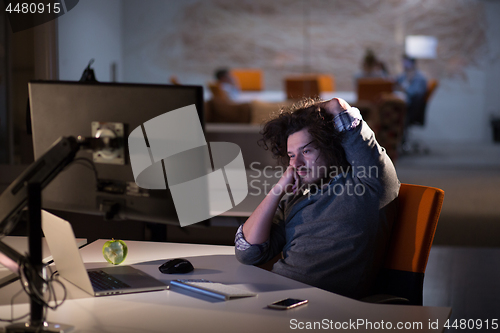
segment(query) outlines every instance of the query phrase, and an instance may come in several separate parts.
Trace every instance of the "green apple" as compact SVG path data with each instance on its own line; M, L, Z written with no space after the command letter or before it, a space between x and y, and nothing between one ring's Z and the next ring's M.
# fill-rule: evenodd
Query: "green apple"
M111 264L117 265L123 262L127 256L128 250L127 246L125 242L121 240L116 240L112 239L111 241L107 241L104 245L102 250L104 258Z

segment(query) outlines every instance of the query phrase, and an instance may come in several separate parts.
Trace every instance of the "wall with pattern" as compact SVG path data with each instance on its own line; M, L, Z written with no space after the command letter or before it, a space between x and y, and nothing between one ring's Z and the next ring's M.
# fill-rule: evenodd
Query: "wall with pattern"
M121 4L121 39L120 80L126 82L167 83L170 76L175 75L184 84L206 84L212 77L214 69L221 66L234 67L257 67L265 71L265 89L282 90L284 77L292 74L312 72L328 73L335 76L338 90L353 90L353 76L360 67L360 62L366 48L371 48L387 66L392 75L401 71L400 57L404 50L405 35L432 35L438 38L438 59L420 61L420 67L428 76L440 80L440 85L429 106L428 122L424 128L414 130L414 135L428 141L454 141L491 142L490 118L492 114L500 115L500 95L495 87L500 76L500 15L500 2L493 0L239 0L150 0L146 1L124 0ZM92 38L101 38L97 33Z
M358 70L360 60L366 48L371 48L388 66L392 73L399 71L400 57L404 50L404 36L409 35L432 35L439 39L438 59L421 65L435 77L465 77L464 68L478 63L487 51L484 3L477 1L438 0L368 0L331 1L309 0L251 0L206 0L175 4L171 1L153 2L146 8L132 1L128 2L125 8L125 54L126 62L138 60L161 73L175 74L186 80L204 75L208 78L215 67L223 65L231 67L261 67L266 73L266 89L281 89L283 75L306 72L332 73L338 79L339 90L351 90L353 73ZM140 74L127 71L127 77ZM158 23L154 16L163 17Z

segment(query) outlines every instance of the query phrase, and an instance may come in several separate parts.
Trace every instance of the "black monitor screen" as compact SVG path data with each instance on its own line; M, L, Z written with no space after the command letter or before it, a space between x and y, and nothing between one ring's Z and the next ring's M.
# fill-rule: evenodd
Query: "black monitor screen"
M125 140L132 131L151 119L170 111L195 104L203 128L203 87L197 86L97 83L89 83L54 81L34 81L29 84L30 102L35 160L44 154L58 138L65 136L95 136L95 124L123 124ZM100 215L106 214L112 218L126 218L145 221L177 224L178 220L172 198L169 190L148 190L139 188L135 183L126 143L123 156L118 156L118 163L99 163L99 157L90 152L80 150L75 161L56 177L43 191L43 207L48 209ZM97 183L94 171L88 160L94 162L99 180Z

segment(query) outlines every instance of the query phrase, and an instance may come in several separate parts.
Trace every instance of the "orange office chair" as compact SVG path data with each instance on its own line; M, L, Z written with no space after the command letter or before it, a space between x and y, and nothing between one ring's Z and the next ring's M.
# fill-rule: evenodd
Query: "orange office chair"
M296 76L286 77L284 80L286 94L288 99L300 99L309 97L311 98L315 98L320 96L320 84L317 76L311 75L304 75L300 76Z
M263 89L263 75L262 70L258 69L231 69L231 73L235 78L238 82L239 86L242 91L259 91Z
M431 97L438 86L439 84L438 80L434 79L429 79L428 81L426 95L425 94L425 99L426 103L428 103Z
M181 85L180 81L179 81L177 76L173 75L171 76L170 76L169 80L171 84L176 85Z
M374 290L376 295L368 297L362 300L375 303L399 303L415 305L423 305L423 283L425 270L438 221L444 197L444 191L437 188L417 185L401 184L398 200L398 214L394 225L384 266L377 279Z
M381 101L383 94L392 94L393 90L394 83L390 80L382 78L361 78L356 81L356 85L357 95L358 102L367 102L377 104Z
M425 126L426 113L428 104L432 96L437 88L439 84L436 79L429 79L427 82L427 87L424 98L421 104L418 108L418 112L414 113L410 119L409 118L409 125Z
M212 94L212 98L208 101L205 102L205 122L226 123L250 123L252 115L251 103L237 103L231 100L227 95L227 94L217 83L209 82L208 86Z
M213 82L209 82L208 85L209 88L214 98L218 98L226 100L229 100L229 98L226 93L217 83Z
M415 154L422 153L427 154L430 152L430 148L426 144L422 143L417 140L411 140L408 129L411 126L423 126L425 125L427 109L430 100L439 85L439 81L435 79L429 79L427 83L427 89L425 94L423 103L419 109L420 111L412 114L411 118L407 120L405 125L402 152L408 154L417 153Z
M326 74L319 74L317 75L318 79L319 87L320 92L334 92L336 89L336 84L334 76Z

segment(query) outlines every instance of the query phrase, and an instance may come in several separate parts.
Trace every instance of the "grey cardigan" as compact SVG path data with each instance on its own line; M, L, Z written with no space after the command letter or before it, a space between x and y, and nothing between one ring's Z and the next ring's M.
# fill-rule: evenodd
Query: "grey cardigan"
M266 243L241 247L236 245L235 253L238 260L245 264L258 264L266 262L282 252L284 257L274 264L272 272L330 291L350 297L359 298L367 295L383 262L394 218L394 207L392 203L397 198L400 184L393 164L386 152L377 142L373 132L365 122L361 121L357 127L344 133L343 145L347 159L353 167L323 186L321 190L293 196L287 196L281 201L273 221L270 238ZM241 226L238 232L243 238Z

